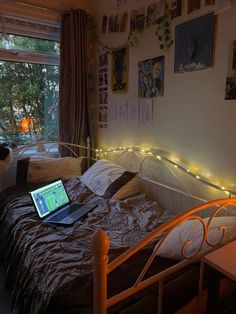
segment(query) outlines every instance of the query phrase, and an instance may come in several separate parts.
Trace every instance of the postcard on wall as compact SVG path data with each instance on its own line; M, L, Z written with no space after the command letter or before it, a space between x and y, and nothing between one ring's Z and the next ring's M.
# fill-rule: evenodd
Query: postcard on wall
M149 26L155 25L156 21L157 9L157 5L158 4L154 3L149 6L148 6L146 14L146 27L151 27Z
M109 123L113 123L117 122L117 103L113 101L113 102L110 103L108 109L108 121Z
M142 61L138 63L138 87L139 97L147 98L159 96L163 96L164 92L164 56L160 56L155 58Z
M173 20L176 17L181 16L182 12L182 0L172 0L171 12L171 16Z
M175 62L174 69L175 73L180 73L201 70L208 68L212 65L213 46L214 24L214 16L212 13L201 17L182 24L176 26L175 33Z
M107 33L108 18L106 15L103 15L102 18L102 33Z
M126 12L124 12L121 17L120 30L120 32L126 32L127 28L128 17L128 13Z
M153 122L153 99L139 99L139 123L142 124L147 125L151 125Z
M146 17L145 16L145 7L141 7L143 8L136 9L136 14L135 25L135 29L139 32L143 32L144 30Z
M99 123L107 123L108 121L108 112L107 107L105 110L101 109L99 109L98 114L98 119Z
M109 17L108 26L108 31L109 33L113 33L114 31L114 15L110 15Z
M99 104L107 104L108 102L108 91L107 87L100 87L99 90Z
M231 43L230 48L229 58L228 67L228 71L227 75L226 82L225 99L228 100L232 99L236 99L236 40Z
M129 124L138 124L139 118L139 103L137 98L136 100L132 100L128 102L128 110L127 114L128 114L127 120Z
M128 101L119 101L121 102L117 102L117 121L120 122L127 122L127 115Z
M165 0L159 0L156 4L156 14L157 18L156 19L156 24L159 18L164 16L165 10Z
M199 9L200 9L201 1L199 0L187 0L187 13L190 14L190 13Z
M99 67L109 66L108 65L108 52L102 52L99 56Z
M116 49L112 54L112 64L111 68L112 74L111 72L112 82L112 91L116 93L127 92L128 90L128 78L129 58L129 51L128 46L118 49Z
M121 16L120 14L116 14L114 18L114 33L119 32L120 32L120 26L121 20Z

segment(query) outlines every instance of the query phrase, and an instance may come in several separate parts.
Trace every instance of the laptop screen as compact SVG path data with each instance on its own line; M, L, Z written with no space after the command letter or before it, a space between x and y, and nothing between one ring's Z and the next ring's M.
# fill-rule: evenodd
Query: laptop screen
M67 193L61 180L56 181L45 186L35 190L31 192L30 193L34 204L40 217L41 218L53 212L59 208L69 203L70 202Z

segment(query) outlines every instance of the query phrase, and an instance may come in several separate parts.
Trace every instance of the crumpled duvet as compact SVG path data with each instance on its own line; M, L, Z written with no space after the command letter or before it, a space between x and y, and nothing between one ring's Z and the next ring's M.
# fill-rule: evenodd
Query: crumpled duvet
M33 206L28 192L36 187L35 185L17 186L9 189L2 193L0 201L0 246L1 258L7 267L7 286L13 290L13 313L89 313L92 309L92 264L91 243L94 232L101 228L107 232L110 242L109 260L113 259L146 235L152 227L158 227L158 219L162 213L162 209L155 203L145 200L145 195L141 194L123 201L107 200L102 199L95 195L82 184L78 177L65 182L67 190L72 201L91 203L97 202L98 206L87 215L68 228L46 223L38 218ZM109 278L109 294L112 294L129 285L138 273L140 267L135 268L135 263L144 265L147 257L145 250L132 261L133 274L121 280L120 274L124 271L125 265L120 267L119 273L115 271ZM146 210L146 214L143 218L143 214Z

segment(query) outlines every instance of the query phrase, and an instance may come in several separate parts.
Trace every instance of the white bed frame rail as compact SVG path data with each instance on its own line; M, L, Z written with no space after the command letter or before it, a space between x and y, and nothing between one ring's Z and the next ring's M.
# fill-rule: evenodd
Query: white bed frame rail
M212 201L202 204L193 208L164 224L152 232L145 238L136 245L132 247L111 262L108 261L109 241L108 237L104 231L100 230L94 234L92 242L92 247L94 266L94 302L93 307L94 309L93 314L107 314L107 310L112 306L155 283L159 284L158 295L158 306L157 313L162 314L162 308L163 286L166 277L173 273L198 260L205 254L214 248L235 239L235 236L226 237L226 227L223 225L218 228L221 235L217 243L211 243L209 239L209 230L211 223L215 216L219 214L221 210L230 206L236 209L236 198L227 198ZM191 239L184 243L181 249L183 260L173 266L146 279L144 279L145 274L156 257L161 247L170 233L182 222L191 219L197 220L201 225L203 230L201 242L196 251L191 255L186 255L186 250L192 243ZM109 274L124 262L159 236L164 235L159 242L158 242L143 269L133 285L129 288L107 299L107 278ZM197 214L209 208L215 209L207 222ZM202 251L203 243L208 243L209 249Z

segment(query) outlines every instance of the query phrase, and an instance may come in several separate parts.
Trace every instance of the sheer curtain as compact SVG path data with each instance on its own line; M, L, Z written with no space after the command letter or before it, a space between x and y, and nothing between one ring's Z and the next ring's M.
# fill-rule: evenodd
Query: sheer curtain
M82 145L86 145L86 140L88 136L91 138L91 132L89 116L88 89L87 56L87 22L86 24L87 15L85 11L80 9L63 12L61 18L61 36L60 41L61 45L60 68L60 83L59 116L59 136L61 141Z

